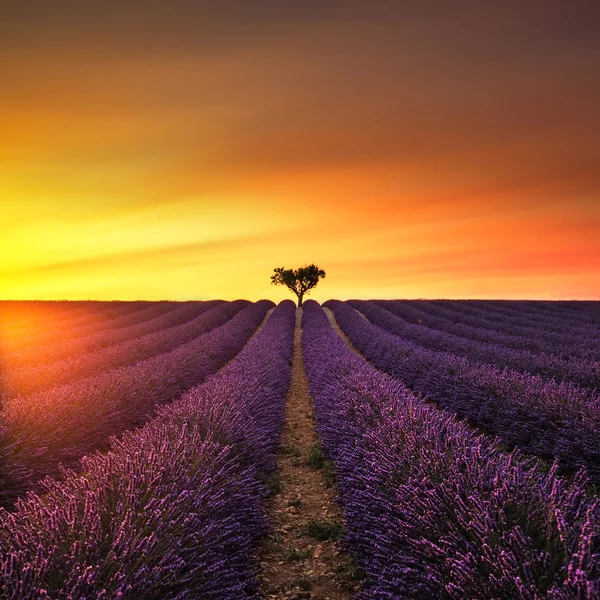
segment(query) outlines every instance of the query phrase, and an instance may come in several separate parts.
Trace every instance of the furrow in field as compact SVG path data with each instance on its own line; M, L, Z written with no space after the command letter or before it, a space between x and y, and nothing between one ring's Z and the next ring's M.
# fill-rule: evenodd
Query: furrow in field
M334 600L349 599L356 582L347 581L352 568L350 557L343 550L336 538L340 535L343 521L340 508L335 501L332 487L327 487L323 476L325 467L314 425L314 411L306 377L302 355L302 308L296 310L296 323L290 387L287 394L285 420L277 462L276 492L268 503L268 515L275 530L259 552L261 567L261 586L264 596L274 598L296 597L327 598Z

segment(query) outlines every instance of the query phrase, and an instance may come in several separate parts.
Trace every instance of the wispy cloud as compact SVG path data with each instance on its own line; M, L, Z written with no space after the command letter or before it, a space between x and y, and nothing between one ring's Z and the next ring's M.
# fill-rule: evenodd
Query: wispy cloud
M37 1L5 8L0 25L0 65L3 70L3 92L0 98L0 210L0 273L3 297L162 297L195 294L255 297L280 293L268 284L272 266L316 261L332 269L322 289L341 295L358 292L360 284L386 295L599 294L598 262L600 255L600 86L600 42L595 28L595 6L549 0L542 9L532 4L499 3L493 8L473 3L307 2L295 4L271 0L210 2L68 3L60 7Z

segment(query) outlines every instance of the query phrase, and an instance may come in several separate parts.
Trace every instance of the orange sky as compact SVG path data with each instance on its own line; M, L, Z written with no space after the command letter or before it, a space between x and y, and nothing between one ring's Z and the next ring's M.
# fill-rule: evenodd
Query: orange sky
M269 284L273 267L316 263L328 272L311 297L427 297L600 298L600 39L597 35L598 11L593 2L498 2L494 11L475 2L246 2L241 0L148 2L21 2L0 12L0 299L283 298L286 292Z

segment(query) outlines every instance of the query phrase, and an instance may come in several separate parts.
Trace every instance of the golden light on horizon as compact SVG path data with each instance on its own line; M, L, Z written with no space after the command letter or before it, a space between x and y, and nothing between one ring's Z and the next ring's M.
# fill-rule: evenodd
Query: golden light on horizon
M89 4L27 13L14 6L0 25L0 64L6 71L0 105L0 299L93 299L285 298L286 292L269 285L273 267L316 263L329 273L311 298L426 297L600 298L600 183L599 88L591 85L600 69L600 45L584 14L538 13L529 8L500 7L493 17L478 8L437 6L435 13L414 6L409 19L399 7L336 5L317 11L260 3L251 11L241 3L236 11L175 3L168 12L156 5L146 11L110 3L102 10ZM521 29L524 17L533 19L532 29Z

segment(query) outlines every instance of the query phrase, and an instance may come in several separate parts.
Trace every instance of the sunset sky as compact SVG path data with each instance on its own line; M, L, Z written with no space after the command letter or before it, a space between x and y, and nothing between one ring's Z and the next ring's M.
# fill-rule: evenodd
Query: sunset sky
M311 297L321 301L330 298L600 298L600 11L593 1L462 2L226 0L214 1L14 1L0 6L0 299L127 299L284 298L290 294L269 284L273 267L315 263L328 272Z

